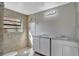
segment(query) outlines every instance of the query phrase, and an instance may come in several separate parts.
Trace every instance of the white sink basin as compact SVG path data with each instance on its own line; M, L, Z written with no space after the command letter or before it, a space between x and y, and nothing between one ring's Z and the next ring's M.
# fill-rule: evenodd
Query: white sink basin
M60 39L67 40L70 38L64 37L64 38L60 38Z

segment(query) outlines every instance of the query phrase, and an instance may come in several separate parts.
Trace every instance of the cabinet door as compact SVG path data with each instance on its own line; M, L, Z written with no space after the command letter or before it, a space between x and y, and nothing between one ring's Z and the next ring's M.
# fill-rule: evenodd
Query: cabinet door
M42 38L40 38L40 46L39 50L40 48L40 53L44 55L48 55L49 57L50 53L50 39Z
M64 46L63 49L63 56L78 56L78 48L76 48L68 46Z
M62 51L63 47L63 46L56 41L52 40L51 47L51 55L54 56L62 56L62 53L63 49Z
M34 51L39 52L39 38L34 38L33 41L33 47Z

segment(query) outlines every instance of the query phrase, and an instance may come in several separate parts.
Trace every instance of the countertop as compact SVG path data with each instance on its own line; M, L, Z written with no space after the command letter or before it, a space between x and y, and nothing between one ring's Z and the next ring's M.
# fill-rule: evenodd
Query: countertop
M48 36L34 36L32 37L43 38L55 40L60 40L72 42L76 42L79 43L79 40L75 38L62 36L60 37Z

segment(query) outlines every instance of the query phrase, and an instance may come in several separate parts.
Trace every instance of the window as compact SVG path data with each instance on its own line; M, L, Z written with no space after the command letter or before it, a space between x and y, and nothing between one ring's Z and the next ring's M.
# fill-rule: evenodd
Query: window
M4 22L3 20L4 26L3 28L7 30L9 32L17 32L15 31L20 32L22 29L22 21L19 19L15 19L7 17L4 17Z

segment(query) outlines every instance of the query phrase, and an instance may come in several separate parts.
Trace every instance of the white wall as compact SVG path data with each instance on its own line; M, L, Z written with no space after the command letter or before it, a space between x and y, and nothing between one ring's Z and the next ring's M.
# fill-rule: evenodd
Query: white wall
M78 41L79 39L79 3L77 3L77 12L76 16L77 16L76 22L76 26L78 26L78 28L76 28L77 32L76 30Z
M47 17L43 14L48 11L48 10L42 12L40 12L33 15L37 15L35 16L36 17L36 35L41 35L41 34L52 34L52 35L61 36L62 35L73 37L75 36L75 3L71 3L63 6L60 6L49 10L55 10L56 11L56 14L52 16ZM33 25L32 25L33 26ZM33 32L33 31L32 32ZM33 33L32 33L33 34Z

